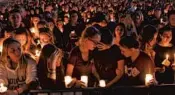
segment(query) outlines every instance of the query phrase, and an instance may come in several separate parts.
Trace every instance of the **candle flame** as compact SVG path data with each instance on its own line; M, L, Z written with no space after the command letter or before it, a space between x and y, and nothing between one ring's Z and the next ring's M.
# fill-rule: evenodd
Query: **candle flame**
M153 75L151 74L146 74L145 81L145 85L149 85L147 84L153 79Z
M33 33L35 33L35 29L34 28L30 28L30 31Z
M0 52L2 52L3 48L0 44Z
M168 53L166 56L166 59L170 58L169 57Z
M40 55L40 51L38 50L36 50L35 53L38 58Z
M6 88L2 82L0 85L0 93L3 93L7 91L7 86Z

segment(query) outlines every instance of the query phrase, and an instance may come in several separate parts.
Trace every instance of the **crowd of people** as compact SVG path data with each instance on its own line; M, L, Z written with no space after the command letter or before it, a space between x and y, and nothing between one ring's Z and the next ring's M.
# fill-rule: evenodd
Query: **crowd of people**
M106 83L106 87L111 87L125 85L129 86L134 85L145 85L145 78L146 74L150 74L154 77L149 83L150 85L169 84L173 84L175 79L174 73L175 67L175 2L170 0L34 0L29 2L28 0L20 0L10 4L1 4L0 9L0 83L8 87L7 95L17 95L26 93L32 89L62 89L67 87L70 88L99 87L99 81L103 79ZM64 76L71 76L72 78L71 82L65 87ZM88 76L88 84L85 84L81 79L82 74Z

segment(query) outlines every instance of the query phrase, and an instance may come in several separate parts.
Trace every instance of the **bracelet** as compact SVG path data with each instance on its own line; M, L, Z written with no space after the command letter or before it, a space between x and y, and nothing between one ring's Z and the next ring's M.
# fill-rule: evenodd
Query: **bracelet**
M52 74L56 73L56 70L54 69L49 69L48 72Z

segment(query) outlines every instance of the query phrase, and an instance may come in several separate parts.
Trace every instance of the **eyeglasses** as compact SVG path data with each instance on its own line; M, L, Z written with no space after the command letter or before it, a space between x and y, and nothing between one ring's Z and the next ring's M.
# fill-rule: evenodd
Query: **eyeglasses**
M89 40L95 44L96 45L100 43L90 38L87 39Z

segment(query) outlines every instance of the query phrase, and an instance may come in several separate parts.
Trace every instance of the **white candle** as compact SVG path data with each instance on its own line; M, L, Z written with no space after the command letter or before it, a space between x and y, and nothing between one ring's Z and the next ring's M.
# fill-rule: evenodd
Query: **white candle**
M82 77L81 75L81 81L84 82L86 87L88 86L88 76L83 75Z
M148 86L148 83L153 79L153 75L151 74L146 74L145 81L145 85Z
M4 86L2 82L0 85L0 93L3 93L7 91L7 87Z
M106 84L105 80L100 80L99 83L100 88L101 87L105 87L106 85Z
M70 76L65 76L64 79L65 83L65 87L68 88L68 84L71 83L72 79L72 77Z
M41 52L38 50L36 50L35 53L37 57L39 57Z

